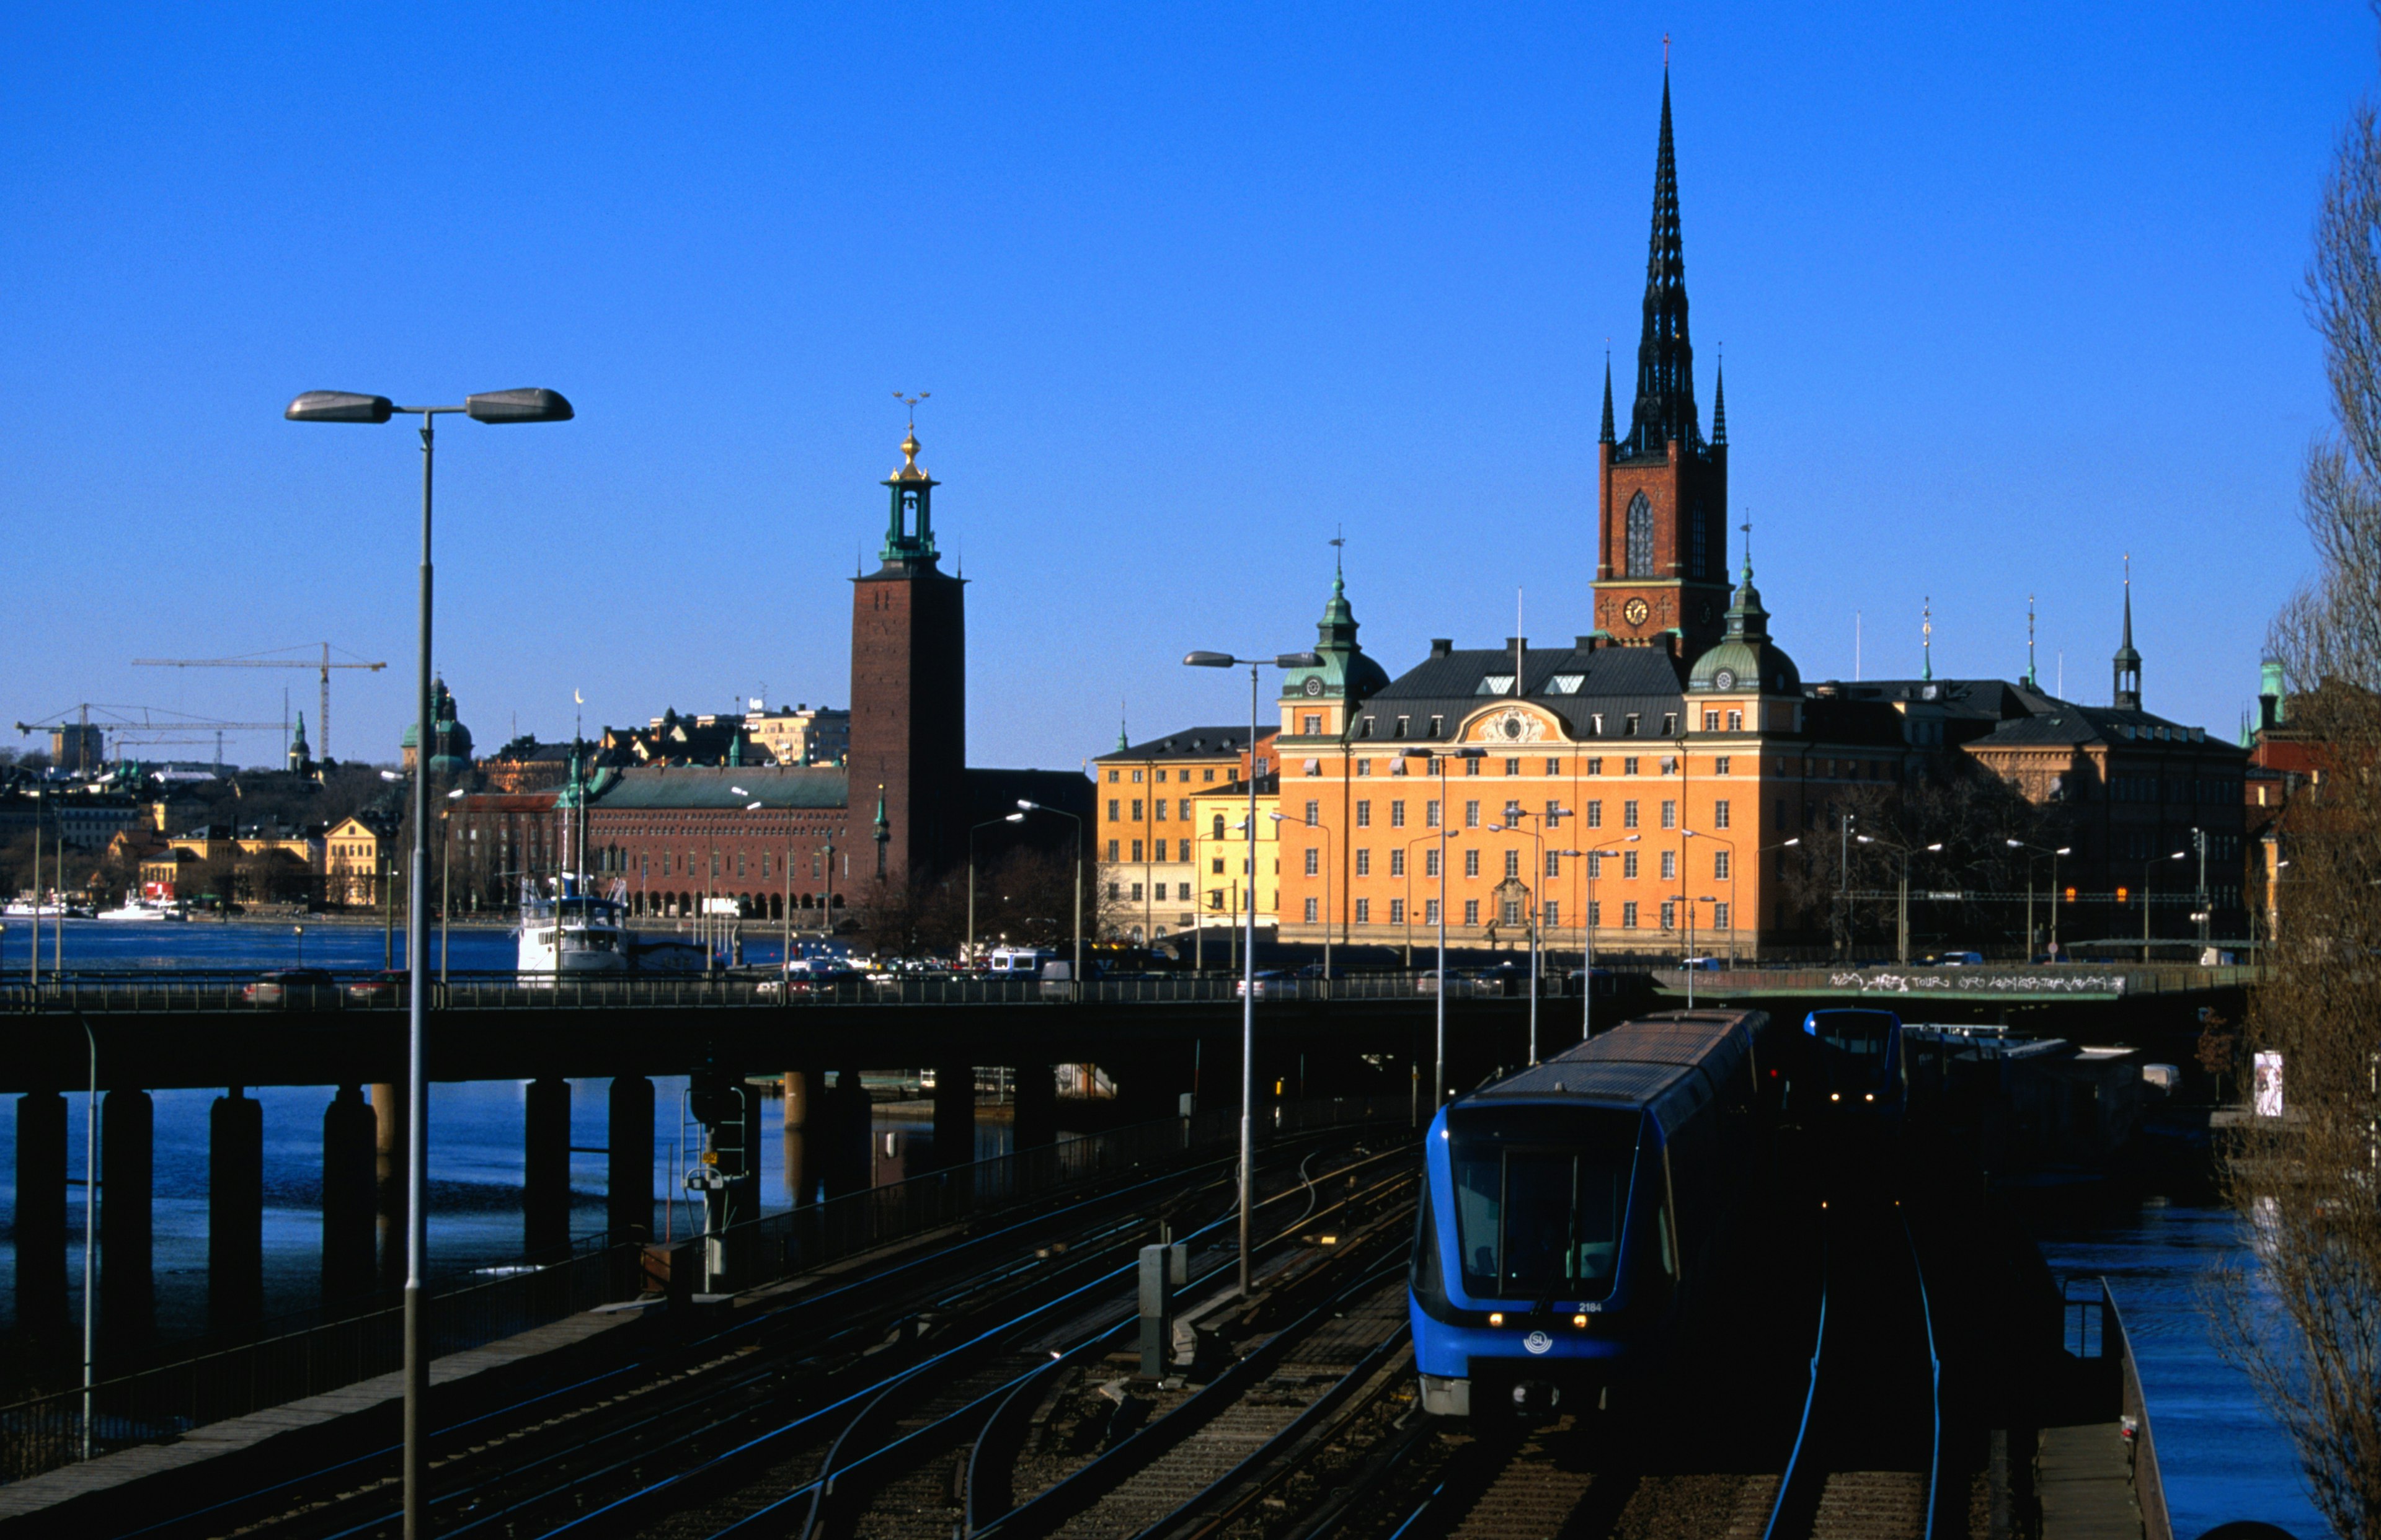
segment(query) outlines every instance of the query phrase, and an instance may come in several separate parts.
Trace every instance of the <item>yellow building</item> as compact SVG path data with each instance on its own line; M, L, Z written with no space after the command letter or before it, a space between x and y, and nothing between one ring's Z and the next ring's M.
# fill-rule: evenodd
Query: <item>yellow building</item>
M384 829L360 816L349 816L334 826L324 838L323 900L326 905L366 907L381 903L387 862L394 856L394 830Z
M1204 787L1190 796L1193 888L1197 900L1194 924L1208 930L1240 926L1252 903L1259 927L1271 930L1279 924L1281 887L1279 776L1264 773L1255 779L1256 868L1252 875L1246 831L1251 804L1249 782L1236 779Z
M1097 882L1103 885L1116 932L1125 939L1153 942L1194 925L1202 904L1201 865L1191 849L1198 826L1191 801L1202 793L1239 782L1250 763L1248 727L1194 727L1134 747L1120 735L1117 750L1093 762L1097 789L1093 835ZM1256 757L1262 773L1271 768L1268 746L1273 733L1261 730Z

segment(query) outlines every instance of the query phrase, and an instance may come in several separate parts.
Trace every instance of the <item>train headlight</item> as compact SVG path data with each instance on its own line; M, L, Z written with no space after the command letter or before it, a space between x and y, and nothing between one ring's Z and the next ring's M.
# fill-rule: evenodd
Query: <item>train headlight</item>
M1831 1102L1840 1102L1840 1093L1830 1093L1830 1098Z
M1863 1099L1867 1102L1874 1103L1875 1099L1874 1093L1866 1094Z
M1584 1314L1577 1314L1572 1318L1572 1325L1579 1329L1584 1329L1589 1326L1590 1317Z
M1504 1314L1500 1312L1491 1312L1487 1318L1488 1325L1492 1327L1500 1327L1504 1325L1505 1319Z

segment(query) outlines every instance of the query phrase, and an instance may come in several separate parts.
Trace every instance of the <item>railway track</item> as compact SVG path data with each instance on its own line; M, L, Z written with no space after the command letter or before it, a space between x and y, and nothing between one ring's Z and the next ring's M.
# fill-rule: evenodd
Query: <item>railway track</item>
M982 1331L1026 1313L1064 1314L1067 1300L1104 1288L1159 1230L1158 1214L1192 1228L1230 1212L1232 1162L1217 1161L1167 1174L838 1280L789 1290L625 1363L440 1430L433 1453L433 1529L443 1535L547 1534L635 1494L669 1484L676 1473L720 1465L803 1417L833 1419L890 1381L916 1374ZM393 1448L296 1476L274 1488L154 1522L144 1535L274 1535L312 1540L397 1534L399 1516ZM1306 1191L1294 1167L1300 1155L1354 1143L1342 1131L1281 1145L1258 1175L1278 1213L1283 1194Z

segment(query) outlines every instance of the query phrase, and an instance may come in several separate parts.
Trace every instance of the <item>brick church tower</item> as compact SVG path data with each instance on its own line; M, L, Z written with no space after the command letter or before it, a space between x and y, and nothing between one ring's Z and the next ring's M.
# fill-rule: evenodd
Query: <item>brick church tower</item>
M1649 261L1631 424L1625 436L1616 436L1610 367L1607 358L1599 458L1599 542L1594 615L1596 646L1658 646L1691 659L1720 640L1728 605L1727 456L1724 397L1716 385L1712 437L1702 437L1694 390L1667 75L1665 71Z
M953 862L965 837L965 635L963 580L940 572L931 527L930 495L936 483L918 462L914 425L901 445L906 463L883 483L890 489L890 520L879 571L854 579L848 804L855 819L873 817L873 857L864 846L852 850L854 875L879 874L897 883L928 878Z

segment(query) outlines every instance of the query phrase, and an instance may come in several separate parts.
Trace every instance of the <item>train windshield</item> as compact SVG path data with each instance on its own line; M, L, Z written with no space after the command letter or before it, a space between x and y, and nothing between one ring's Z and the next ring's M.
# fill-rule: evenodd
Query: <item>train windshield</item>
M1805 1030L1817 1043L1825 1074L1830 1085L1850 1089L1872 1089L1883 1083L1887 1077L1889 1046L1899 1021L1890 1012L1843 1008L1813 1012L1806 1020Z
M1591 1302L1607 1298L1615 1281L1642 1119L1637 1111L1561 1107L1451 1108L1450 1152L1464 1291L1472 1297L1521 1298L1534 1301Z

